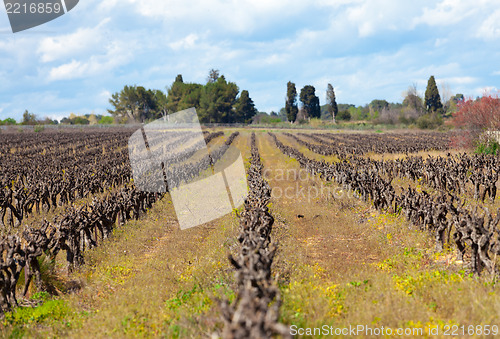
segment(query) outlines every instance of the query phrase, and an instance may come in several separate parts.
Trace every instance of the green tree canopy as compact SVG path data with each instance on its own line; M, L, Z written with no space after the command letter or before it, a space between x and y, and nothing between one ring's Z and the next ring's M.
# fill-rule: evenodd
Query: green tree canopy
M340 110L337 116L337 120L342 121L350 121L351 119L351 115L349 111L347 110Z
M114 93L109 101L113 105L114 110L108 109L108 112L112 115L122 120L126 120L129 119L135 121L143 122L149 119L154 119L158 117L155 97L154 92L141 86L128 86L126 85L120 92Z
M288 121L293 122L296 120L297 112L298 114L297 96L297 92L295 84L290 81L287 84L287 97L285 105L285 110Z
M380 112L384 109L388 108L390 103L385 100L374 99L376 100L372 100L372 101L369 105L370 109L374 112Z
M11 118L8 118L4 119L2 123L5 125L16 125L17 123L15 119Z
M156 106L157 115L159 115L164 116L168 114L167 106L168 104L167 100L167 96L164 92L160 90L155 89L151 91L153 92L153 98L155 102Z
M241 93L234 106L235 110L234 114L235 118L235 122L251 123L252 119L257 113L257 109L256 109L252 99L251 99L247 90L243 90ZM272 112L277 116L276 112Z
M184 95L185 89L185 85L181 74L178 74L175 79L171 86L167 90L167 94L165 106L165 110L170 113L174 113L174 112L178 111L178 107Z
M73 113L72 113L68 116L70 117L65 117L61 120L61 124L74 125L89 125L90 123L90 119L89 121L90 114L84 115L77 115Z
M167 93L165 110L162 114L169 113L174 113L186 109L193 107L198 109L200 106L200 101L203 87L201 84L191 83L184 83L181 75L177 75L177 76L173 84L168 88Z
M171 86L167 88L166 93L160 90L152 90L139 86L126 86L119 92L115 93L109 101L113 106L114 110L107 110L119 121L125 121L130 120L143 122L149 120L156 119L169 114L193 107L197 109L200 122L207 123L224 123L249 122L251 118L257 111L246 90L241 93L240 98L236 100L239 90L235 83L226 81L224 75L219 75L219 71L211 69L206 85L184 82L182 75L178 74Z
M442 114L443 112L443 107L438 89L435 80L434 76L430 76L427 86L425 94L425 106L428 113L436 112Z
M321 114L319 99L315 94L315 90L314 86L307 85L302 88L300 95L300 100L302 103L306 116L313 118L320 118Z
M239 89L235 83L226 81L225 77L222 75L214 82L209 82L202 88L200 100L200 106L198 114L201 123L232 123L236 121L233 109Z
M203 88L202 84L190 83L186 83L184 89L183 96L178 107L177 111L193 107L199 107Z

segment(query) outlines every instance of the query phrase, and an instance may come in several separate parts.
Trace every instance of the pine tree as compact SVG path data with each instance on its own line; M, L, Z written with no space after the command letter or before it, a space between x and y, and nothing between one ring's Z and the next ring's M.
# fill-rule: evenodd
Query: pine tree
M428 113L432 113L434 112L442 114L443 112L443 107L437 86L435 80L434 76L431 76L428 81L428 82L425 94L425 105Z
M338 112L338 107L336 102L336 98L333 86L329 83L327 87L326 99L328 107L328 111L329 113L332 117L333 122L335 123L335 118Z
M252 100L249 96L249 92L247 90L243 90L241 93L234 106L235 108L235 122L242 123L250 123L253 117L258 113Z
M296 89L295 84L290 81L287 84L287 97L285 106L286 114L288 121L293 122L295 121L298 112L297 99L297 93Z
M201 90L201 94L199 104L198 116L201 123L231 123L235 122L233 107L236 101L236 97L239 91L238 87L235 83L226 81L224 75L221 75L216 81L207 83Z
M167 99L166 110L171 113L179 111L179 104L184 94L184 85L182 75L178 74L175 79L171 86L167 90Z

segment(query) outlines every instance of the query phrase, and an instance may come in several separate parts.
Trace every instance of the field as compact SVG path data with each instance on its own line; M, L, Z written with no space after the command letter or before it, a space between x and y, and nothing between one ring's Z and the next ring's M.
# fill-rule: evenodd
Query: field
M0 337L194 337L354 337L396 336L413 337L494 337L500 333L500 298L497 285L500 272L500 203L497 188L500 158L450 148L451 133L411 131L369 133L320 130L204 129L204 137L213 158L176 156L177 167L164 175L167 179L177 172L188 178L209 172L232 146L237 148L243 157L249 190L244 206L236 206L230 214L196 227L180 230L170 192L143 192L136 187L127 148L133 129L122 128L76 130L14 131L0 133L0 226L1 230L0 287ZM177 134L179 144L185 136Z

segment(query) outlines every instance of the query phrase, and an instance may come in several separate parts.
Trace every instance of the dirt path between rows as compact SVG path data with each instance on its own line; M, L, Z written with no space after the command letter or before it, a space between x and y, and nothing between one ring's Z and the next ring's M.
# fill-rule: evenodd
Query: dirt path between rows
M259 135L258 144L266 171L266 177L273 190L273 210L282 215L288 221L296 247L303 253L305 262L310 265L319 264L327 270L336 280L345 279L354 272L358 272L364 264L377 261L382 258L376 237L378 235L364 224L363 216L357 214L357 209L365 207L367 214L371 209L355 199L346 197L339 199L334 199L332 195L335 186L329 184L316 177L311 176L301 169L298 162L282 154L275 146L273 140L265 133ZM284 140L283 136L279 137Z

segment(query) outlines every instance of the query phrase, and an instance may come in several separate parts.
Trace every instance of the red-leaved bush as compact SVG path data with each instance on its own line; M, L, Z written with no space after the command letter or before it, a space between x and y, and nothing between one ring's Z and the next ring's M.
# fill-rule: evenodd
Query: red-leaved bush
M500 102L499 93L494 94L486 94L482 97L474 100L472 99L464 100L458 104L458 111L454 113L452 122L454 126L462 129L464 133L460 133L453 141L453 146L464 147L470 147L475 143L483 132L488 131L500 131Z

